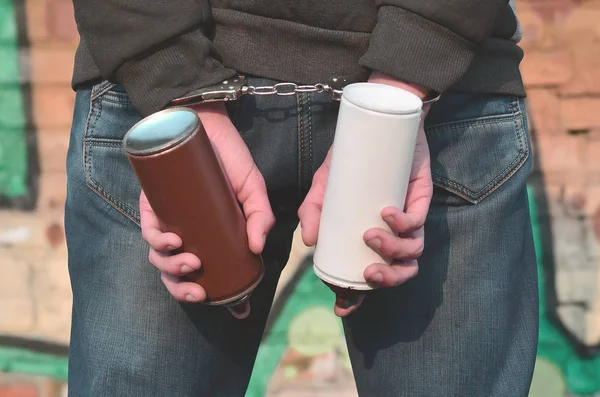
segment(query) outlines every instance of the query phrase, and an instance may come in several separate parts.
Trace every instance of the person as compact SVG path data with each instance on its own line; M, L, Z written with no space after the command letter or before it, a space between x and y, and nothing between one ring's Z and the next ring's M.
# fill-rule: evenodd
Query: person
M310 246L318 240L318 224L339 104L322 92L300 92L295 95L245 95L236 101L201 104L196 109L246 215L250 249L263 256L267 274L247 304L232 310L200 304L205 296L202 286L182 281L180 276L201 267L202 257L172 252L182 244L180 237L161 230L120 145L124 135L136 122L192 92L244 74L252 87L272 86L279 82L313 85L339 81L368 81L400 87L426 99L441 92L441 99L432 105L419 132L406 208L382 208L382 216L395 234L376 228L364 232L365 244L396 261L393 265L371 264L364 277L379 288L358 301L336 301L334 309L343 322L358 391L361 396L451 396L470 397L527 396L536 356L538 307L536 269L526 187L531 161L523 87L519 66L523 54L518 45L520 31L513 4L507 0L327 0L240 2L224 0L103 0L73 0L80 37L72 82L76 95L67 164L68 187L65 218L73 299L72 329L69 356L69 394L75 396L243 396L247 387L281 270L287 262L294 230L300 222L303 240Z

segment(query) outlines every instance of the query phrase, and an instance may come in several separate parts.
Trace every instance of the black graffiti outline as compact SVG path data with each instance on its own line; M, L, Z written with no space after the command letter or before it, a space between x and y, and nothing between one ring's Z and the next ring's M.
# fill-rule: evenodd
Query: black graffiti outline
M535 204L538 210L536 221L538 225L539 234L542 248L541 253L541 257L544 279L537 281L544 284L545 296L542 296L538 299L545 299L546 307L546 313L540 313L548 318L549 322L558 329L575 351L578 356L585 359L591 359L600 353L600 341L592 345L585 343L572 332L563 322L558 314L559 303L556 288L556 263L554 255L554 245L550 217L544 214L549 214L548 196L545 187L545 176L541 171L540 158L543 154L540 150L537 144L537 132L534 118L529 116L529 121L531 132L531 140L533 144L537 149L537 155L533 157L533 171L529 181L533 186Z

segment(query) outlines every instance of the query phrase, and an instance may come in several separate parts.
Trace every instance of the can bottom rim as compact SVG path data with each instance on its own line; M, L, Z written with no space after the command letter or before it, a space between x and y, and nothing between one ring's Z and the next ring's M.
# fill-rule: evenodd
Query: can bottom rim
M241 297L230 302L223 304L223 306L230 307L239 305L245 302L251 298L252 292L249 292Z
M251 296L253 292L264 278L265 271L263 266L261 274L259 278L249 287L240 294L231 298L223 299L216 301L201 302L201 303L212 306L235 306L240 304L248 300Z

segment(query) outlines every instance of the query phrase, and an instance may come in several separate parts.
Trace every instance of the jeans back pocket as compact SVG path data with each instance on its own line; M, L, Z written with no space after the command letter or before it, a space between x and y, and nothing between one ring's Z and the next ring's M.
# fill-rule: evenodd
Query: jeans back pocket
M435 186L463 199L472 204L478 204L498 188L526 163L530 153L526 122L522 100L516 97L498 96L483 96L459 94L449 94L441 104L432 109L426 123L426 132L431 154L432 175Z
M139 195L141 190L134 172L130 165L122 146L122 140L127 131L142 118L129 99L123 87L105 81L93 86L90 99L91 103L87 126L84 138L84 165L87 185L113 207L136 223L139 223Z

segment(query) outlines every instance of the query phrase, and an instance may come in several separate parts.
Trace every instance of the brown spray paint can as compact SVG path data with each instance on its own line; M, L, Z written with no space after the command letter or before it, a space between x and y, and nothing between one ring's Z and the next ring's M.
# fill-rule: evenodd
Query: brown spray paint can
M172 108L155 113L145 118L132 127L124 137L123 147L152 208L160 221L163 231L172 232L181 237L183 244L181 251L195 254L202 262L201 269L183 277L198 284L205 289L208 298L203 303L213 305L236 305L246 300L263 278L264 269L261 257L251 252L249 248L245 218L208 137L197 115L193 110L185 108Z

